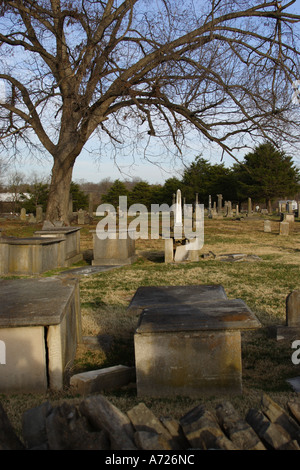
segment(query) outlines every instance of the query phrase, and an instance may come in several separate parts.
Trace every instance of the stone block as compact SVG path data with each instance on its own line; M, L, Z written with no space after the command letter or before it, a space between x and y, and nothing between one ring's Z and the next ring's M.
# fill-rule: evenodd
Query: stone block
M46 238L42 239L39 237L26 238L0 237L0 274L14 274L23 275L40 274L49 270L64 266L65 252L65 240L62 238L52 239Z
M131 264L137 260L137 256L135 253L135 238L125 230L122 230L114 232L115 238L108 237L105 239L100 239L97 234L97 231L91 231L93 235L93 254L94 258L92 261L92 265L94 266L116 265L114 266Z
M216 409L216 413L220 426L224 429L226 434L237 448L241 450L266 450L264 445L261 441L258 436L252 428L246 421L243 417L241 417L237 411L229 401L225 401L217 405Z
M84 256L80 252L80 233L81 227L61 227L48 226L39 231L34 232L36 236L44 238L63 238L65 241L65 253L64 266L69 266L82 260Z
M300 290L295 290L288 295L286 299L286 322L287 326L295 327L299 327L300 329Z
M182 262L187 260L189 255L189 251L187 249L186 245L178 245L175 250L174 261L177 262Z
M39 393L47 390L47 363L44 333L44 328L41 326L28 327L0 328L0 339L5 343L6 349L6 359L5 364L0 365L0 393L21 392L35 392Z
M166 397L183 396L196 397L205 394L233 393L240 394L242 389L241 338L240 331L244 329L252 329L257 328L261 325L243 301L237 299L231 300L226 299L186 305L174 304L168 307L156 307L144 309L134 336L137 390L138 396Z
M221 429L215 416L210 411L206 410L204 405L198 405L187 413L179 420L185 436L189 443L191 448L198 448L202 450L216 449L231 450L237 450L237 449L230 440L226 437Z
M67 379L68 370L75 356L77 344L82 341L79 289L79 284L77 280L69 280L52 277L53 278L31 279L0 280L0 340L5 343L6 351L6 363L1 366L0 392L15 391L19 392L30 391L46 391L48 388L61 390Z
M103 430L108 434L111 445L111 450L117 450L121 451L126 450L137 450L136 446L134 443L134 429L127 415L125 414L112 404L102 395L94 395L84 399L81 403L79 409L82 415L86 417L95 430Z
M173 239L171 238L166 238L164 243L165 245L165 263L170 263L174 261L174 254Z
M279 227L280 225L279 230L279 234L283 236L288 236L289 234L289 223L284 221L282 222L280 222Z
M269 220L265 220L264 223L264 232L266 232L267 233L272 231L271 226L271 221Z
M135 380L135 368L119 365L102 369L84 372L72 376L70 380L70 385L76 388L80 394L87 395L92 393L116 389L121 387Z
M288 223L292 223L295 221L295 217L294 214L285 214L285 216L284 220Z

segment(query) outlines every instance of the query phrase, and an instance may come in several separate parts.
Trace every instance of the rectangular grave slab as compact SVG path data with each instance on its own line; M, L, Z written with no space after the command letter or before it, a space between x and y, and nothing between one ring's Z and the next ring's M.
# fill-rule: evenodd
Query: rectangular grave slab
M9 237L0 237L0 274L4 275L11 274L23 275L40 274L49 270L64 266L65 252L65 238L57 238L53 239L36 237L21 238Z
M61 390L65 384L69 368L72 364L76 353L77 344L82 341L79 289L78 280L53 278L0 280L0 340L5 346L5 362L0 364L0 392L29 392L44 391L48 389Z
M138 397L171 397L181 396L198 397L208 394L213 395L223 393L231 393L238 394L242 393L241 330L258 328L260 324L256 317L241 299L223 299L219 298L196 303L167 305L145 308L142 313L134 336L137 388Z
M54 228L45 229L35 232L35 235L45 238L65 238L65 255L64 266L69 266L82 260L83 256L80 252L80 233L81 227L52 227Z
M142 313L143 309L151 307L162 307L183 304L189 304L220 299L227 299L227 295L222 285L190 285L188 286L142 286L138 288L128 307L128 311L134 314L138 314Z

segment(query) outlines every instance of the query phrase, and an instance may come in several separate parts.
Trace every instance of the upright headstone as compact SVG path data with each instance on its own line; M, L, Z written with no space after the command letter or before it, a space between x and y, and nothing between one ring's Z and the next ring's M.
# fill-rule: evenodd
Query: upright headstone
M39 205L38 207L37 205L36 212L36 223L41 223L43 220L43 209L41 205Z
M217 195L218 199L218 206L217 210L218 214L221 214L222 210L222 194L219 194Z
M28 221L31 225L32 224L36 223L36 218L32 212L31 214L30 212Z
M21 208L20 216L20 220L22 221L26 221L26 210L25 208Z
M79 209L78 214L78 224L80 225L84 225L85 221L85 215L83 210L81 209Z
M182 219L182 209L181 196L181 192L178 188L176 195L175 213L174 222L174 232L175 230L179 233L182 228L183 224Z
M211 218L212 216L212 202L211 195L209 195L208 208L208 217Z
M252 214L252 202L250 196L248 199L248 207L247 212L249 218Z
M239 206L237 203L236 208L236 217L240 216L239 215Z
M232 205L231 201L228 201L227 204L227 215L228 217L232 217Z
M282 221L284 222L280 222L280 227L279 234L285 236L289 235L289 224L290 223Z
M265 220L264 223L264 232L271 232L271 221L269 220Z
M296 327L300 327L300 290L295 290L288 295L286 299L286 324L287 326Z

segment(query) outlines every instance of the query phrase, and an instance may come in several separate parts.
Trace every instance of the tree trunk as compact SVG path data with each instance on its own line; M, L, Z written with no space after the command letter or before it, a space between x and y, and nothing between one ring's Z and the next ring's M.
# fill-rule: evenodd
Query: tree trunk
M267 208L269 213L273 212L272 211L272 203L271 199L267 199Z
M63 160L56 158L58 159L54 159L54 164L52 170L52 176L50 186L48 202L46 212L46 220L53 223L57 221L63 222L64 225L69 226L69 201L70 187L72 179L72 175L75 159L71 158L66 158Z

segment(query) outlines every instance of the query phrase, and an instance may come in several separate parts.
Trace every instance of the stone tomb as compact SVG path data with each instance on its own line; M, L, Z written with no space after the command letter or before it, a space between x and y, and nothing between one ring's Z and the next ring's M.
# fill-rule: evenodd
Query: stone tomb
M61 390L67 381L68 371L74 359L78 342L82 342L79 288L78 280L63 280L56 277L51 278L4 280L0 280L0 343L5 346L5 356L0 365L0 393L17 392L44 392L48 389Z
M70 227L56 227L45 229L40 230L35 232L35 236L36 235L43 238L65 238L65 247L64 266L68 267L69 266L82 260L84 256L80 252L80 233L81 227Z
M100 239L97 234L97 230L91 231L93 235L93 255L92 266L115 266L131 264L136 261L138 257L135 252L135 244L134 231L119 229L115 231L107 232L108 237L104 239Z
M140 297L142 308L148 302L148 306L142 311L134 337L137 389L138 396L161 397L182 396L197 397L207 394L233 393L240 394L242 389L241 330L260 328L260 322L241 299L228 299L222 286L186 286L186 292L183 285L177 292L178 287L166 288L166 299L160 302L164 288L154 287L138 292L128 309L137 311ZM145 298L145 293L153 299L149 303Z
M65 262L65 251L64 238L50 238L30 237L26 238L4 237L0 237L0 275L12 274L25 275L36 275L58 267L63 267Z

